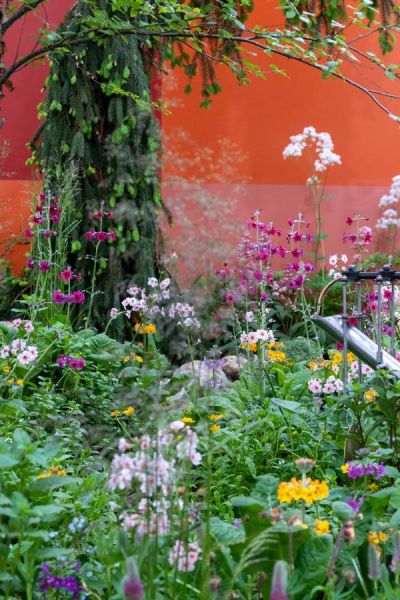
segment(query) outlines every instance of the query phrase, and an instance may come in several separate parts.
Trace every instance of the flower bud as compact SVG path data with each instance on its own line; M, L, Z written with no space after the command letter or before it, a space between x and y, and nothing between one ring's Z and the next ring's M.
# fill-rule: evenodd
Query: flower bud
M124 598L127 600L142 600L144 597L144 591L143 586L140 579L135 561L131 558L128 558L126 562L127 570L127 575L123 583L123 588Z
M368 546L368 575L369 579L374 580L378 580L381 576L381 570L380 553L378 549L375 544L370 543Z
M272 580L271 592L270 596L270 600L289 600L289 599L286 593L287 583L287 570L286 561L280 560L275 563L273 571Z

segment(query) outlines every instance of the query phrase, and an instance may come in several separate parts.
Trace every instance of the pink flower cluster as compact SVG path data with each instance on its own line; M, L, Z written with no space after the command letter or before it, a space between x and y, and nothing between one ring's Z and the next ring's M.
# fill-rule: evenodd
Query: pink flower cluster
M362 255L368 252L372 239L372 229L365 225L361 225L362 221L366 221L369 219L358 214L355 214L351 217L346 217L346 224L349 226L355 226L355 231L344 232L342 239L344 244L349 243L351 244L351 248L355 250L356 252L351 261L353 264L357 264L360 260Z
M85 301L85 293L81 291L75 291L70 294L64 294L59 290L55 290L52 295L54 303L59 304L83 304Z
M69 367L73 370L82 370L85 366L85 360L82 358L77 358L70 355L59 355L57 359L58 366L61 368Z
M46 218L45 213L47 210L50 222L54 224L59 223L62 210L58 205L60 199L56 197L52 198L49 194L47 198L44 192L39 194L39 202L35 209L35 211L32 218L32 222L36 224L43 224L46 222Z
M183 572L193 572L201 552L201 548L197 542L186 542L177 540L174 545L174 546L169 555L168 561L171 566L176 566L177 570Z
M189 461L194 465L198 465L202 459L197 450L198 439L196 433L181 421L174 421L170 426L170 430L159 430L155 438L145 434L139 441L137 451L129 455L125 452L132 450L132 445L122 438L118 446L119 454L115 455L112 462L109 483L111 490L125 490L131 486L133 479L139 483L139 489L142 495L135 512L123 512L120 517L126 529L135 529L139 537L145 534L156 535L167 535L170 530L170 519L169 510L183 509L183 503L181 498L176 499L179 479L179 469L180 463ZM174 499L172 504L169 498Z
M167 316L172 319L176 319L180 326L198 328L200 324L195 315L195 309L191 304L178 302L169 304L170 294L169 288L171 281L169 277L159 281L154 277L148 278L148 287L150 288L146 293L146 290L133 285L127 290L128 296L122 302L123 308L128 319L132 318L132 313L140 313L146 317L151 318L158 314L163 317ZM113 309L111 316L116 316L118 313L117 309Z
M90 219L93 219L101 220L104 218L112 219L113 215L111 211L98 210L100 211L91 212L90 211L88 215Z
M37 347L32 345L28 345L26 341L19 338L12 341L11 346L5 345L1 348L0 353L0 358L5 359L11 356L14 356L19 364L23 366L26 366L34 362L38 356L38 351Z
M312 235L307 231L310 224L303 221L301 215L296 219L288 219L288 231L282 240L283 232L274 226L272 222L266 223L260 221L260 211L256 211L252 218L246 222L248 231L242 238L239 245L239 254L235 262L236 266L230 267L226 261L222 269L217 270L216 274L220 281L227 285L223 297L228 304L241 303L244 299L268 301L273 297L289 302L295 297L309 275L313 270L313 264L304 261L305 249L302 245L312 243Z
M78 283L81 279L81 273L77 272L74 272L72 269L68 268L60 272L59 276L58 274L58 279L61 281L67 282L72 280L75 279Z
M112 231L112 232L90 230L90 231L85 232L85 236L88 241L91 241L96 240L99 242L104 242L108 240L113 241L117 240L116 239L116 233Z
M20 329L22 325L23 328L28 334L33 332L34 331L34 327L31 321L27 321L23 322L22 320L18 318L19 319L14 319L11 323L12 327L16 329Z
M325 384L321 378L312 378L308 383L308 390L314 394L320 394L321 392L325 394L330 395L337 392L342 392L344 387L342 380L333 376L329 376L325 382Z
M240 339L241 344L248 342L249 343L265 342L266 343L274 342L275 340L274 334L272 330L259 329L256 331L252 331L248 333L242 332Z

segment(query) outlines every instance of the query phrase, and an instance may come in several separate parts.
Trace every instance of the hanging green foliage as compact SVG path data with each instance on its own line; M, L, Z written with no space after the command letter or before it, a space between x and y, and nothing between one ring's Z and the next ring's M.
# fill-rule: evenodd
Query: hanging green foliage
M161 205L158 175L159 134L157 124L152 111L149 80L145 70L143 55L134 34L104 38L96 38L68 53L53 55L50 72L45 85L47 93L40 115L45 121L40 131L38 157L45 172L59 172L67 159L79 165L80 186L76 198L76 216L81 223L74 233L71 246L70 265L82 272L82 286L90 292L93 270L96 272L95 300L93 304L93 321L98 323L112 306L118 306L121 292L134 281L141 284L158 270L157 234L157 213ZM76 32L93 9L85 2L79 2L61 27L65 33ZM108 0L99 0L97 8L111 13ZM111 235L105 240L91 239L99 230Z

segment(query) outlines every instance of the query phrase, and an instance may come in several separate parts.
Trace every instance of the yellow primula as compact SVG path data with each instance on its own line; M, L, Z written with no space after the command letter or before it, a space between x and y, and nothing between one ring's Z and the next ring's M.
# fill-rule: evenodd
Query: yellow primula
M217 424L216 425L215 423L210 426L210 431L214 433L220 430L221 428L221 426Z
M293 501L303 501L308 504L312 504L316 501L326 498L329 494L329 489L327 484L325 481L313 480L309 478L299 479L293 478L288 482L280 482L278 486L278 499L280 503L289 503Z
M332 358L332 366L336 366L335 365L340 363L343 361L343 357L341 353L337 352L335 352Z
M272 350L268 350L268 359L272 361L273 362L284 363L286 360L286 354L283 352L278 350L274 350L270 349Z
M346 463L345 464L340 467L340 468L342 472L342 473L346 474L348 471L349 465L350 464Z
M135 361L139 363L143 363L143 358L140 356L136 354L134 354L134 359L137 360Z
M219 414L212 414L208 416L209 419L213 421L217 421L222 419L224 416L225 415L221 413Z
M24 385L24 381L22 379L18 379L17 381L16 379L16 384L21 387Z
M186 416L182 418L182 421L187 424L194 424L195 422L195 420L190 417L186 417Z
M42 479L49 478L55 476L66 476L66 472L58 466L50 466L48 470L48 471L45 472L38 475L37 474L37 479Z
M134 408L131 406L128 407L128 408L123 411L126 416L130 416L135 413L135 408Z
M242 342L241 347L243 349L248 350L251 352L257 352L257 343Z
M375 401L376 398L378 394L377 393L374 389L369 389L365 391L364 396L365 401L370 403Z
M315 519L314 524L315 531L316 535L320 536L321 535L325 535L329 534L330 530L330 526L329 521L325 520Z
M374 492L378 490L379 488L379 487L376 483L372 483L367 486L369 490L370 490Z
M138 323L135 326L135 331L142 335L147 334L155 334L157 329L155 324L151 323L145 325Z
M8 373L11 371L11 367L9 365L5 365L2 369L3 372Z
M117 409L117 410L112 411L110 414L111 417L115 417L121 414L121 411Z
M388 537L386 533L381 531L373 531L375 532L370 532L368 535L368 542L378 547L381 543L385 543Z

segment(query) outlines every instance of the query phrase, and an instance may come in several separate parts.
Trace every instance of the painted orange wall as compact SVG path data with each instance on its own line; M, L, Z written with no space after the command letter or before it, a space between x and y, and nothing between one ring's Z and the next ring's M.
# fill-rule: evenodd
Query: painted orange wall
M332 134L336 151L342 156L343 166L331 168L327 179L330 201L325 206L324 230L329 232L328 249L335 250L341 237L344 217L356 210L369 215L373 223L377 215L376 203L389 185L392 176L399 173L400 132L398 124L388 118L364 95L340 81L322 81L319 73L307 67L288 61L262 56L257 59L266 73L266 80L254 78L249 87L239 87L231 74L224 67L218 70L224 93L216 97L210 110L199 109L199 85L189 97L183 94L185 80L182 74L175 72L176 89L171 89L171 75L164 76L162 86L164 99L170 101L172 114L162 118L162 126L168 140L180 128L184 129L200 147L218 152L218 140L226 137L244 156L226 182L217 177L219 195L229 200L235 183L245 181L239 201L230 216L233 224L242 222L255 208L263 208L265 218L271 217L281 222L300 211L311 217L314 209L308 191L303 185L309 173L305 160L283 160L282 152L291 134L298 133L308 124ZM3 223L10 223L10 215L16 215L14 231L19 227L21 216L28 212L25 190L20 181L32 179L32 174L25 161L29 154L25 146L37 127L36 106L42 97L41 89L46 71L45 66L39 64L26 68L14 78L15 91L7 94L2 104L1 115L7 120L0 132L0 141L6 139L10 141L10 155L0 166L3 179L0 183L0 217ZM13 59L17 50L22 54L34 46L38 30L43 24L44 12L38 11L8 35L8 62ZM260 25L279 24L282 18L274 0L255 0L255 10L251 21ZM46 5L48 21L52 26L60 21L74 0L50 0ZM168 187L169 173L167 167L163 173L165 195L173 208L173 198ZM269 66L272 62L287 71L287 77L272 74ZM213 178L202 176L200 183L206 187L217 182ZM396 50L390 58L393 63L400 62L400 50ZM387 89L388 79L382 79L379 84ZM189 180L194 174L187 167L186 176ZM366 84L369 75L364 73ZM8 188L3 180L9 180Z
M199 109L199 84L195 85L192 94L185 96L175 90L184 87L185 77L177 71L165 76L163 81L164 99L171 100L171 115L163 118L163 131L171 138L178 129L183 128L201 146L217 151L218 139L227 138L244 154L244 160L237 165L236 173L225 184L225 195L228 203L232 184L249 178L249 183L243 186L244 192L231 218L239 224L256 208L263 208L264 219L271 217L282 224L289 217L301 212L312 218L314 210L309 192L303 184L310 174L309 165L306 159L282 159L282 152L291 135L301 132L305 126L314 125L318 131L328 131L332 136L336 150L342 157L342 165L330 169L327 178L329 201L324 207L325 219L322 229L330 234L326 248L332 252L338 249L343 231L345 217L356 211L370 217L371 224L375 224L378 213L377 202L388 187L393 176L400 173L400 126L378 109L368 97L342 81L321 79L320 73L307 66L284 59L260 56L252 59L260 64L266 75L265 80L253 77L250 86L239 87L228 69L221 67L218 72L223 92L215 98L209 110ZM263 26L280 23L282 19L274 0L256 0L252 22ZM369 85L370 73L347 68L349 76L357 76L362 83ZM173 208L174 199L168 188L170 173L164 169L165 194ZM271 62L286 70L287 78L270 72ZM393 84L384 75L376 83L386 90ZM359 48L377 50L376 43L370 39ZM390 62L400 63L400 46L390 57ZM213 180L204 182L205 190ZM174 101L179 96L179 105Z

